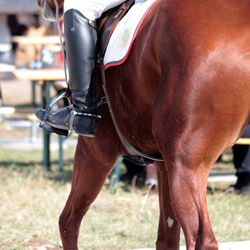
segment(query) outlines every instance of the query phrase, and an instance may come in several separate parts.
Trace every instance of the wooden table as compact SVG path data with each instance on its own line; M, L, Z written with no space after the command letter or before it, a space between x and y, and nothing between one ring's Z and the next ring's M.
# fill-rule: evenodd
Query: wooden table
M0 78L2 78L3 77L4 80L4 78L3 75L1 75L1 73L3 74L5 73L10 73L14 72L15 68L15 66L8 64L0 63ZM2 106L3 101L2 96L1 85L0 87L0 106Z
M35 89L35 84L40 82L42 89L42 95L43 107L46 108L50 101L50 86L56 81L61 80L65 80L64 70L60 69L52 69L21 69L15 70L15 74L18 79L24 79L33 81L32 88L33 88L32 93L34 94L33 90ZM14 36L12 40L20 45L33 46L38 47L37 51L37 55L40 57L44 48L54 48L50 51L57 52L60 50L60 40L59 36ZM50 135L44 131L44 143L43 150L44 165L49 171L50 167ZM62 169L63 165L62 137L60 135L59 140L59 148L60 146L59 153L60 154L59 165L60 169ZM34 98L33 100L34 104L35 102ZM55 47L57 48L55 51Z
M236 142L235 144L242 145L250 145L250 138L239 138Z
M23 80L27 80L36 81L41 84L42 90L42 96L43 108L46 108L50 101L50 88L52 84L56 81L65 79L64 70L55 68L52 68L48 69L17 69L13 72L17 78L18 79ZM50 134L44 131L43 134L43 163L45 167L50 171ZM63 150L62 146L63 138L62 136L59 136L59 169L62 170L63 168ZM65 86L66 88L66 83Z
M19 79L28 79L34 81L39 81L43 82L50 81L65 80L65 76L64 71L63 69L54 68L50 68L48 69L16 69L14 72L15 76ZM65 86L66 88L66 83Z
M60 40L59 36L24 36L13 36L12 41L18 43L18 44L27 45L42 45L46 46L47 45L51 45L60 44Z
M13 36L12 39L12 41L19 44L20 45L29 46L29 45L37 47L41 46L40 50L41 50L46 47L47 48L52 52L59 52L61 51L61 47L60 38L59 36ZM39 53L42 51L38 51Z
M56 35L52 35L48 36L13 36L11 40L19 45L26 46L33 46L35 49L35 55L33 59L35 61L39 60L42 64L43 59L42 56L42 51L46 48L53 53L57 53L61 51L60 41L60 37ZM36 84L36 80L32 81L32 103L35 107L36 103L35 94ZM53 72L53 74L55 74L60 77L60 73L62 72ZM24 73L30 74L30 72L26 71L28 72L21 72L21 74L26 74ZM39 75L39 72L35 73ZM36 67L35 64L34 67ZM48 74L50 74L49 71Z
M15 70L15 66L8 64L6 64L0 63L0 72L4 72L2 73L7 72L14 72Z

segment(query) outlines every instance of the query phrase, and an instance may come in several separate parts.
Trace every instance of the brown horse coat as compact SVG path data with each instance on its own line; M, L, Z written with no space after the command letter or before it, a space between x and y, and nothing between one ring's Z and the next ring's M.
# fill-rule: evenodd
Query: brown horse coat
M159 164L158 173L160 204L160 214L158 236L156 246L157 250L179 249L180 226L184 233L188 250L217 250L218 246L211 227L206 204L206 189L209 170L219 155L236 141L245 126L249 123L250 97L250 0L162 0L152 13L146 18L129 58L123 65L106 70L107 87L119 127L128 141L143 152L151 154L160 152L165 160L164 164ZM77 241L79 229L82 218L98 194L118 155L126 154L116 134L107 107L102 107L99 111L103 117L98 125L97 135L95 139L79 138L75 156L72 187L67 203L60 217L60 230L64 249L77 249ZM99 86L99 97L104 94Z

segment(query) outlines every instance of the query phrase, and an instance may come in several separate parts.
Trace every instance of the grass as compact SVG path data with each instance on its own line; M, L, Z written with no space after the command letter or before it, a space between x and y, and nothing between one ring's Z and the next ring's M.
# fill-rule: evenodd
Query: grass
M68 195L70 188L71 165L73 149L68 150L65 172L61 173L56 171L47 173L40 165L41 152L35 152L9 151L0 147L0 250L49 249L59 249L60 240L58 230L57 221ZM98 198L89 211L82 224L79 240L80 249L97 250L124 250L142 247L154 247L156 238L158 219L158 199L156 190L151 193L144 208L143 205L146 193L146 188L137 189L133 188L126 190L120 185L115 195L110 192L109 186L105 185ZM217 239L221 242L236 240L250 240L250 201L249 197L220 190L208 195L209 212Z

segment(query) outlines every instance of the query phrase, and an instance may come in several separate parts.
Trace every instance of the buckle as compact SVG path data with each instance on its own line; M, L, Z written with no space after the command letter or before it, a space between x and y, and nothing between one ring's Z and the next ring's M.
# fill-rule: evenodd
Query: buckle
M104 97L100 97L102 98L98 101L96 106L99 107L104 104L107 104L107 100L106 96L102 96Z
M89 25L95 29L97 29L97 25L95 21L91 20L88 20Z

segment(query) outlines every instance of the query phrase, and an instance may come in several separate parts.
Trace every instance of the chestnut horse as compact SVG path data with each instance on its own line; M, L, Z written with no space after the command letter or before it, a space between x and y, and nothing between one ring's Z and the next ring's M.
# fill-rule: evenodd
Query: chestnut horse
M122 66L110 68L106 71L107 87L116 120L121 132L130 143L138 149L148 154L161 153L164 163L158 165L160 213L156 250L179 249L180 227L184 231L187 250L217 250L218 246L209 219L206 201L206 190L209 171L220 154L228 147L234 144L244 128L250 121L250 0L161 0L143 23L128 60ZM97 135L93 140L79 136L75 156L71 191L59 221L61 237L65 249L69 250L77 249L77 241L81 220L100 191L118 156L126 153L116 133L107 107L102 106L99 111L102 117L98 125ZM104 95L99 84L98 96Z

